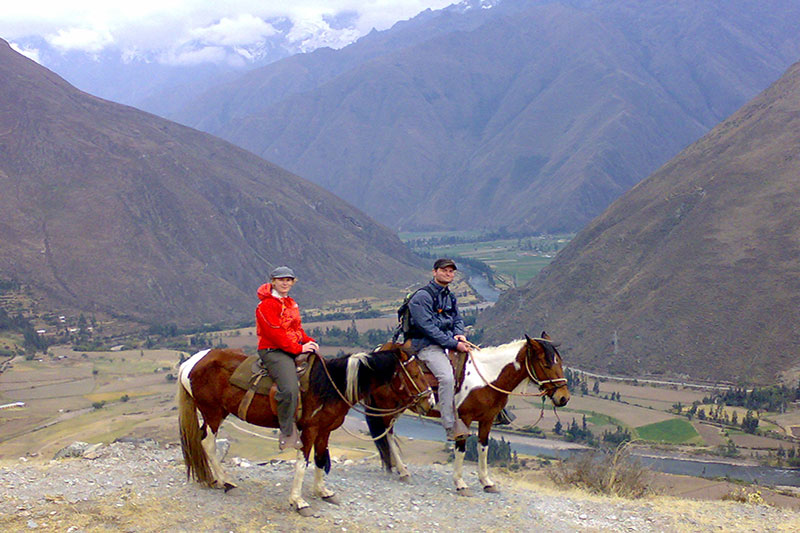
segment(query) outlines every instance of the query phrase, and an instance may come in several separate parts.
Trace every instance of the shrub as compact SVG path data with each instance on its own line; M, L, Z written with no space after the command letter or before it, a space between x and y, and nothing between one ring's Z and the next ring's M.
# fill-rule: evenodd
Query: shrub
M734 490L722 496L722 500L726 500L755 505L765 505L765 501L761 495L760 491L757 490L750 492L745 488L743 487L737 490Z
M104 406L106 402L104 401L95 401L97 402L93 402L92 405L94 409L100 409Z
M556 464L547 471L547 476L559 486L575 486L595 493L608 494L629 498L640 498L653 492L650 486L651 474L650 470L643 466L639 460L631 457L627 444L622 444L613 453L596 451L580 454L574 457Z

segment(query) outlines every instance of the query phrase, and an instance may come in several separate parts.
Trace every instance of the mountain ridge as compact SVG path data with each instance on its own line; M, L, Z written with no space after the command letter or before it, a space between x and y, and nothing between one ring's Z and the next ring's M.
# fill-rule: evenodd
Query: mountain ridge
M0 196L4 219L0 223L0 276L36 287L39 295L51 305L99 311L152 323L170 320L181 324L250 318L256 302L255 290L277 264L290 264L298 274L297 296L306 304L395 292L401 295L403 288L422 276L417 260L392 232L321 188L222 140L131 108L82 93L54 74L13 51L0 40L0 188L14 193Z
M789 21L800 18L800 7L784 0L774 0L762 6L738 1L721 6L691 1L673 3L543 2L502 2L481 19L475 11L462 21L456 13L436 14L417 22L427 28L447 27L404 47L382 50L379 56L347 63L368 41L328 53L327 61L340 65L342 72L274 99L268 82L263 88L230 84L211 100L199 99L194 110L181 115L181 122L198 126L211 115L216 118L207 130L303 175L342 196L387 225L404 230L508 227L520 232L577 231L619 196L775 80L800 54L800 39ZM248 80L268 79L270 72L284 76L276 87L291 84L290 73L279 69L308 58L291 58L248 74ZM244 95L251 103L255 110L239 104Z

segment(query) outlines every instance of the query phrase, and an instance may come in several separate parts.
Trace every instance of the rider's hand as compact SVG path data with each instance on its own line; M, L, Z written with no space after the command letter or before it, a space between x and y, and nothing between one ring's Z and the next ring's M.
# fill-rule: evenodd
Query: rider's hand
M310 341L302 345L302 352L316 352L319 350L319 346L316 342L312 341Z
M456 350L462 352L470 352L472 349L471 345L468 344L462 340L460 340L457 345Z
M455 334L454 339L458 341L462 341L466 342L467 341L467 337L464 335L456 335Z

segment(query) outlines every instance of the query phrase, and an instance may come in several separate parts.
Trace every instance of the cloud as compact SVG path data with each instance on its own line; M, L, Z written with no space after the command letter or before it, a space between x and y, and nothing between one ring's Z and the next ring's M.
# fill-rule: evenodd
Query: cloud
M318 48L327 46L336 49L341 48L351 43L361 36L358 31L353 28L349 28L333 29L324 19L320 18L315 20L302 20L295 23L287 35L287 40L296 45L301 52L307 52Z
M24 56L38 63L41 63L40 57L40 53L39 49L31 47L27 47L21 46L14 42L10 42L9 44L11 48L19 53Z
M307 51L320 46L343 47L374 28L386 29L399 20L410 18L427 8L440 9L454 0L291 0L227 0L223 2L210 2L206 0L62 0L0 0L0 36L22 42L27 38L42 37L61 50L81 50L96 54L105 49L115 48L140 57L189 58L215 58L219 61L230 60L230 55L223 57L213 47L224 47L250 50L278 32L287 31L288 37L299 49Z
M61 50L71 50L76 49L94 53L100 52L107 46L114 42L111 34L106 30L75 27L59 30L57 33L45 36L45 38L49 44Z
M235 18L224 17L215 23L202 27L192 29L188 32L191 37L207 43L228 46L239 46L252 44L263 40L278 33L274 26L263 20L250 14L242 14Z

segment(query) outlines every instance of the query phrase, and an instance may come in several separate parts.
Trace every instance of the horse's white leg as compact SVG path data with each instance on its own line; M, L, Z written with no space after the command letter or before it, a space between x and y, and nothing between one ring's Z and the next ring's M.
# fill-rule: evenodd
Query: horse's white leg
M318 467L315 467L314 478L314 486L313 493L317 496L328 502L338 504L338 501L335 496L334 492L326 487L324 479L325 478L325 474L324 470Z
M478 472L480 481L483 486L485 492L496 492L495 485L489 476L488 463L488 446L480 445L479 450Z
M394 466L402 480L406 480L410 478L410 473L403 461L401 451L397 441L397 436L393 434L388 435L388 440L392 464Z
M453 478L457 492L466 494L467 489L467 485L463 479L463 467L466 451L460 451L456 446L455 452Z
M302 488L304 477L306 470L306 459L302 451L298 449L295 466L295 473L291 491L290 494L290 504L295 506L296 510L303 516L308 516L310 513L309 505L302 497Z
M231 489L237 486L229 479L227 474L221 464L216 451L216 434L208 430L206 436L202 441L202 445L209 459L209 465L215 480L213 486L219 488L224 488L226 492Z

